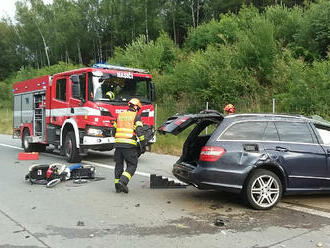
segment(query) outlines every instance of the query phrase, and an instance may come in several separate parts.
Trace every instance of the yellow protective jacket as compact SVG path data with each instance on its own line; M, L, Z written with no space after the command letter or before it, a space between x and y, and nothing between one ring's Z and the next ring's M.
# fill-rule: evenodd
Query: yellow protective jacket
M145 143L144 142L143 124L141 120L141 116L136 113L137 112L130 111L120 112L117 118L117 120L115 124L116 129L115 138L115 147L137 147L138 143L137 141L139 141L143 144Z

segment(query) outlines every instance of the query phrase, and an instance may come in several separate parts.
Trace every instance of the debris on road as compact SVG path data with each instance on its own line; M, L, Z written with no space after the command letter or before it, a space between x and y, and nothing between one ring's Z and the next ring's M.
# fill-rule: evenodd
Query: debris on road
M318 242L317 245L317 247L323 247L323 244L320 242Z
M89 182L85 179L77 179L73 181L73 183L78 184L83 184Z
M77 224L77 226L85 226L84 222L82 221L78 221Z
M140 207L140 204L139 203L134 206L136 207Z
M216 210L220 208L223 208L223 206L219 204L213 204L208 207L212 210Z
M158 176L155 174L151 174L150 177L150 188L156 189L157 188L185 188L188 186L185 184L179 183L173 182L175 181L170 180L167 178L163 178L162 176Z
M214 223L215 226L224 226L225 225L223 220L219 218L217 218Z

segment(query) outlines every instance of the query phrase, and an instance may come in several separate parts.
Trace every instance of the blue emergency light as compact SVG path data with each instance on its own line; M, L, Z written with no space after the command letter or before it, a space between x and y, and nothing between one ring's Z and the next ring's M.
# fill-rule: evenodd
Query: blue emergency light
M147 73L147 71L142 69L132 68L120 66L107 64L99 63L92 65L93 68L105 69L109 69L118 70L127 71L143 73Z

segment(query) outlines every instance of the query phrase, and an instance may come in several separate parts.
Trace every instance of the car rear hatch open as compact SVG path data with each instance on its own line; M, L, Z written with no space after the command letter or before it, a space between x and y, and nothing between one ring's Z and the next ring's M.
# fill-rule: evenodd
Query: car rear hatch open
M182 153L179 160L174 164L172 173L180 180L186 183L195 185L196 186L192 178L192 172L197 166L201 151L212 135L216 128L221 122L224 118L222 114L216 111L210 110L208 111L203 111L197 114L192 114L176 115L169 118L162 125L158 130L159 133L162 134L170 133L174 135L178 134L192 125L196 123L196 127L194 127L186 139L184 143ZM210 126L213 125L213 128Z
M176 135L180 133L187 128L193 124L198 122L202 120L206 120L207 119L216 121L221 122L224 118L222 114L217 111L211 110L206 110L196 114L184 114L180 115L178 114L168 118L161 126L157 131L161 134L171 133L170 134Z

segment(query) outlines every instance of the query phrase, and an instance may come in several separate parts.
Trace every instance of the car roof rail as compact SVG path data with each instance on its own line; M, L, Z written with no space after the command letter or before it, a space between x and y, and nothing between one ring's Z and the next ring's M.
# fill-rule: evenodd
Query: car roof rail
M313 115L309 118L312 119L312 122L317 124L324 125L328 127L330 127L330 122L324 119L320 116L316 115Z
M222 113L218 112L220 111L210 109L207 109L200 111L200 114L210 114L208 113L216 114L220 116L222 116Z

